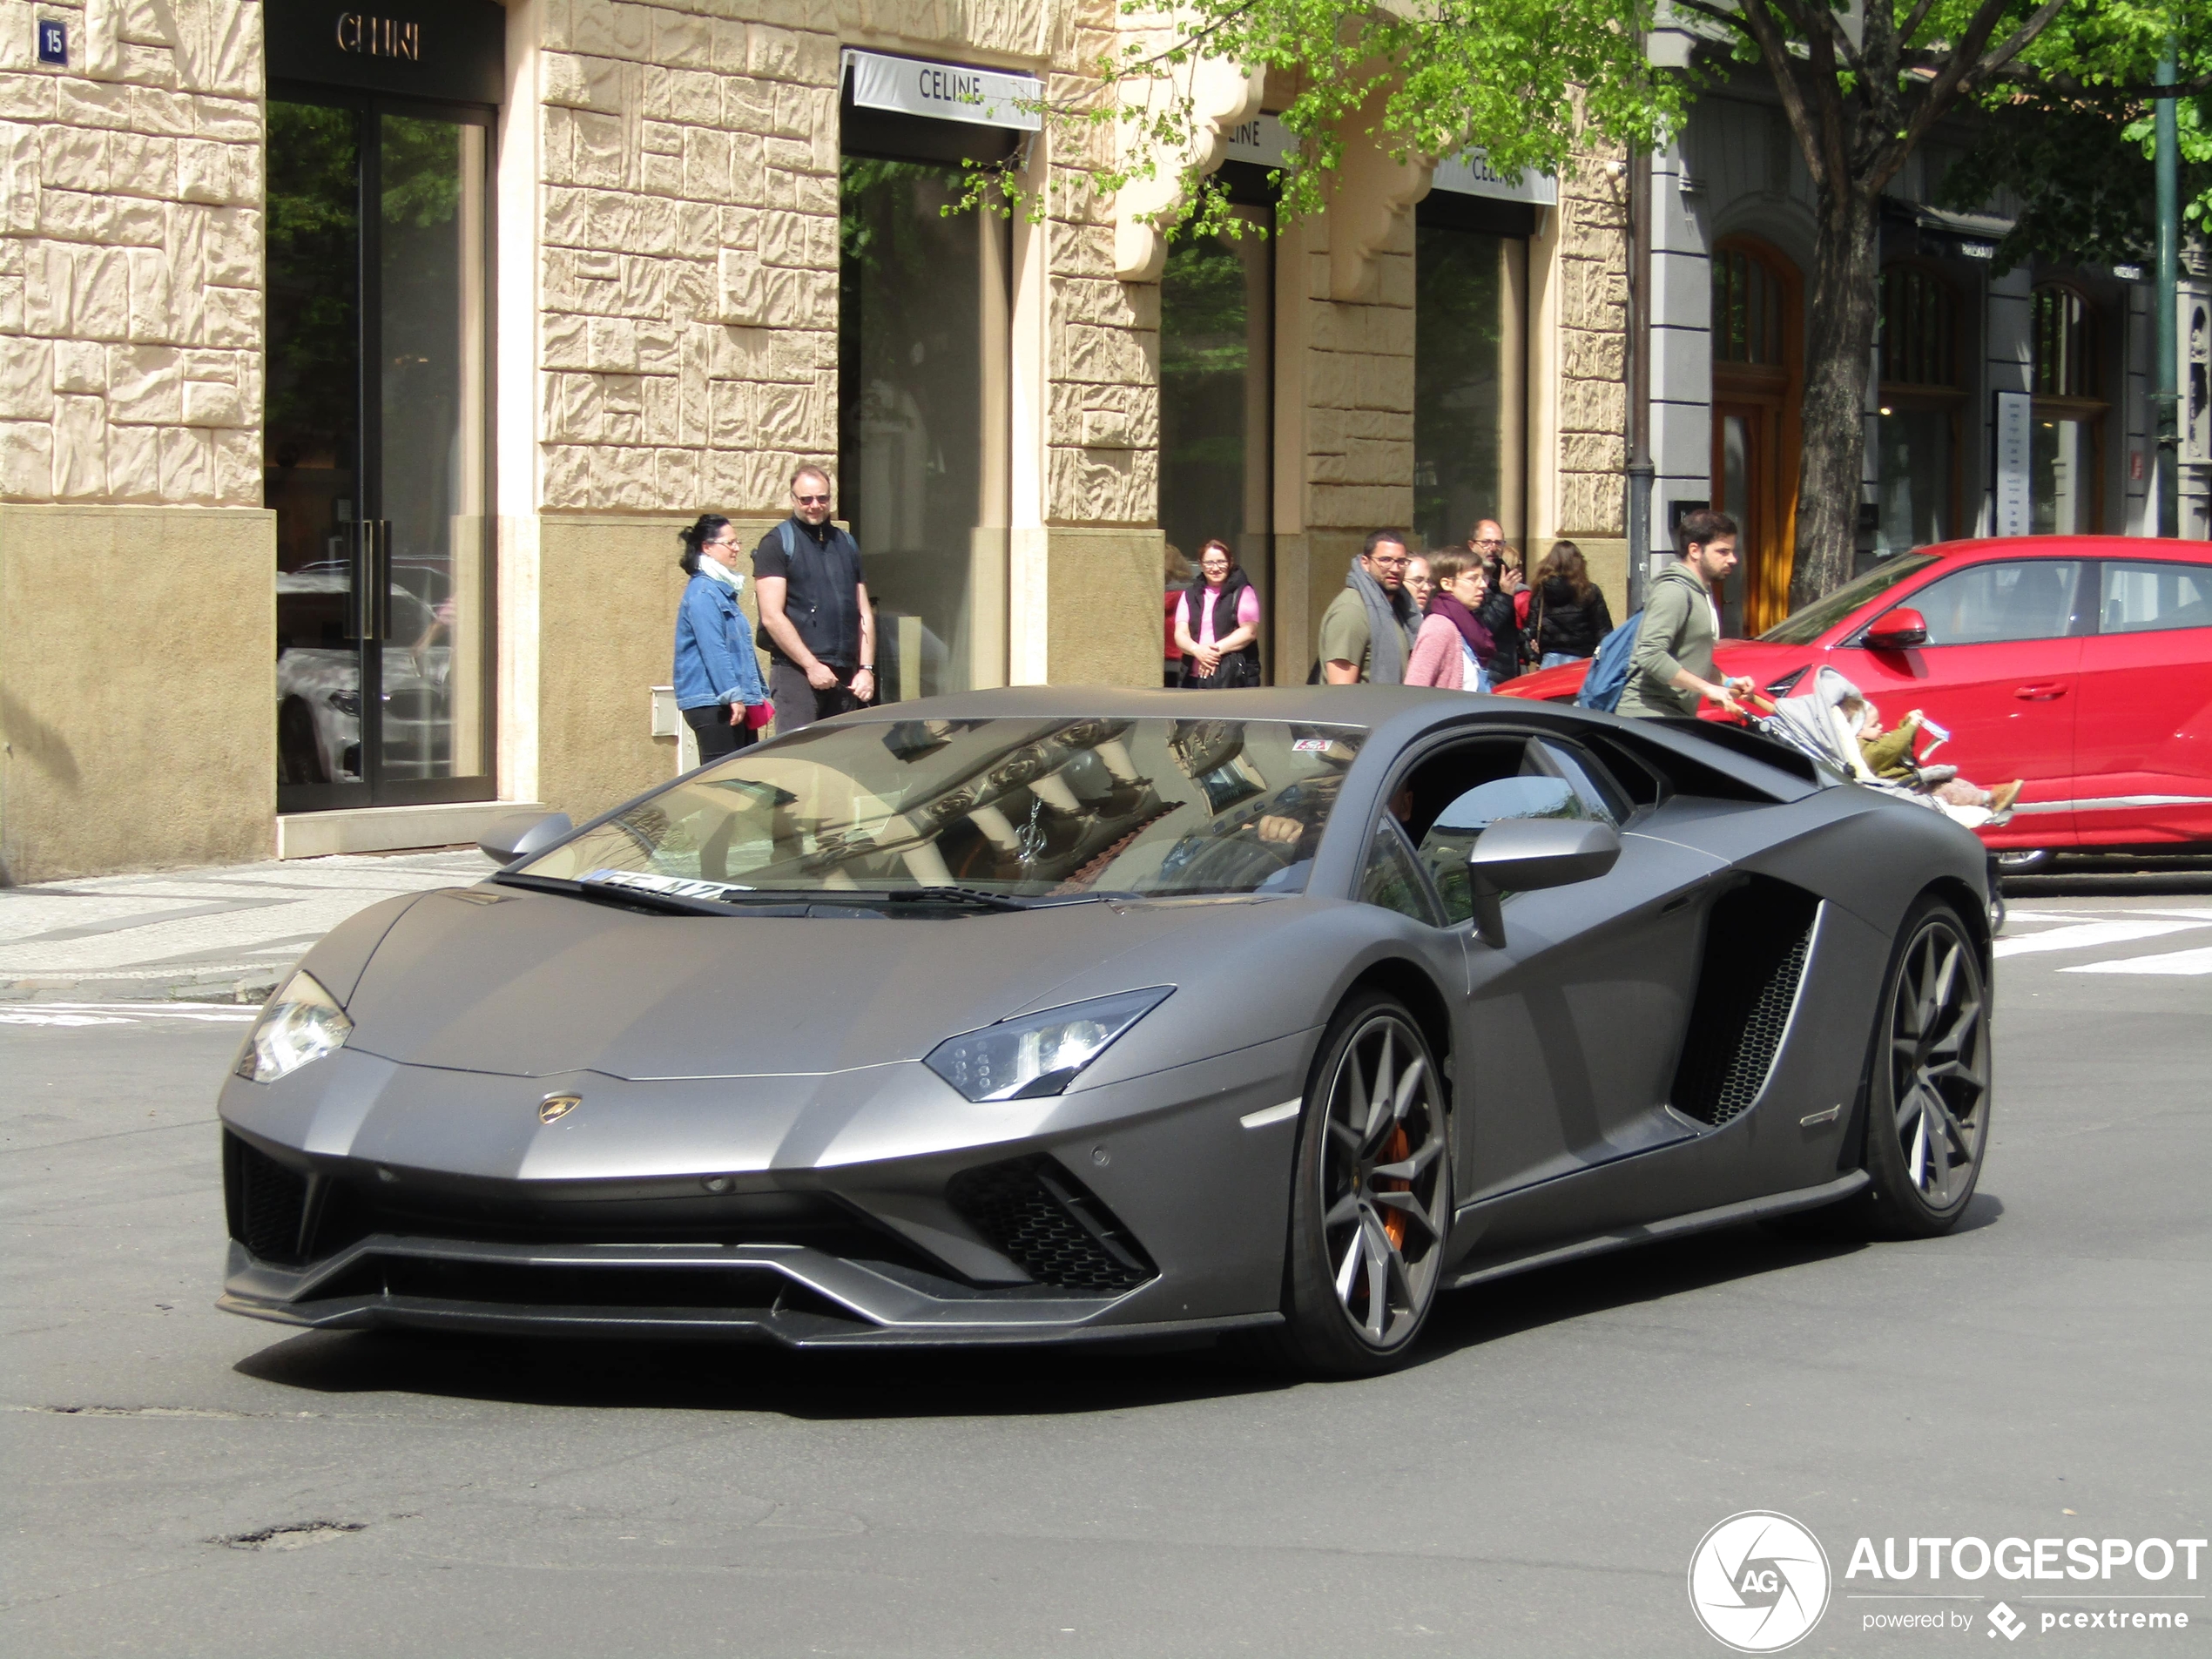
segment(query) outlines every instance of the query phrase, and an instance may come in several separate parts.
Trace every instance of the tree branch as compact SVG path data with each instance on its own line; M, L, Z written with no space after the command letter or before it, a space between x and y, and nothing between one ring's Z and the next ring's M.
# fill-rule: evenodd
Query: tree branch
M1833 164L1841 158L1832 155L1825 141L1826 134L1808 106L1804 88L1797 79L1795 63L1764 0L1741 0L1744 28L1757 44L1775 81L1786 118L1797 139L1816 189L1824 189L1836 173Z
M1986 55L1971 72L1971 79L1978 84L2010 62L2043 31L2066 4L2066 0L2046 0L2044 3L2023 23L2006 42ZM1993 32L1994 22L1993 18L1989 31Z
M1857 65L1861 78L1861 91L1884 133L1894 133L1899 127L1901 113L1897 84L1897 44L1893 0L1865 0L1862 27L1863 60Z
M1925 22L1933 5L1935 0L1917 0L1904 25L1898 34L1898 44L1901 47L1908 44Z
M1676 10L1691 12L1724 24L1739 34L1748 36L1751 33L1746 27L1741 14L1725 10L1703 0L1670 0L1671 8Z
M2168 87L2152 83L2085 83L2069 72L2045 71L2013 61L1996 68L1986 78L1993 83L2018 87L2023 91L2086 105L2113 103L2138 104L2165 97L2191 97L2212 90L2212 76L2179 81Z
M1959 30L1951 51L1939 63L1933 78L1918 88L1907 105L1908 115L1900 135L1891 141L1898 149L1897 165L1935 121L1940 118L1976 77L2006 62L2031 42L2066 4L2067 0L2047 0L2009 39L2001 57L1983 57L1983 49L2011 0L1984 0L1965 28Z

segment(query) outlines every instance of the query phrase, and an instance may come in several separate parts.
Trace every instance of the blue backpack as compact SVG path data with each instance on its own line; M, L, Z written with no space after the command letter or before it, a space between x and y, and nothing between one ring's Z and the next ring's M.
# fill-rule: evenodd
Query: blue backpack
M1643 616L1640 610L1611 631L1601 643L1575 701L1578 706L1609 712L1615 711L1629 676L1630 662Z

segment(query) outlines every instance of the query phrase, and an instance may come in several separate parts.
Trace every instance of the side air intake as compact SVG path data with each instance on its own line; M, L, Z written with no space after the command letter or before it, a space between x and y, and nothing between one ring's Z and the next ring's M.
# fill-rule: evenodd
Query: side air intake
M1157 1271L1139 1245L1103 1204L1054 1160L1037 1157L972 1169L955 1176L947 1186L947 1201L991 1244L1041 1283L1069 1291L1109 1293L1130 1290L1156 1277Z
M257 1259L272 1264L297 1265L301 1262L300 1238L308 1193L308 1177L275 1161L236 1136L226 1133L223 1138L225 1185L229 1233Z
M1671 1096L1676 1110L1716 1128L1732 1120L1751 1105L1767 1080L1802 982L1819 901L1814 895L1787 883L1757 875L1718 898L1710 914L1697 994Z

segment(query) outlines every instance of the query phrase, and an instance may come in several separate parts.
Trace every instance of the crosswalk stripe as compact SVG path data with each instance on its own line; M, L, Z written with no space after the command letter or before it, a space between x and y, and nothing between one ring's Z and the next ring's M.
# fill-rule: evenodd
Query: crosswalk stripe
M2063 972L2192 976L2212 974L2212 946L2195 949L2071 966L2060 969Z
M257 1007L210 1003L107 1003L58 1002L0 1003L0 1024L45 1026L66 1028L114 1025L165 1021L225 1024L249 1023L258 1017Z
M2027 954L2121 944L2203 927L2208 921L2177 920L2157 920L2094 921L2055 927L2044 932L2000 939L1994 944L1994 954L2000 958Z

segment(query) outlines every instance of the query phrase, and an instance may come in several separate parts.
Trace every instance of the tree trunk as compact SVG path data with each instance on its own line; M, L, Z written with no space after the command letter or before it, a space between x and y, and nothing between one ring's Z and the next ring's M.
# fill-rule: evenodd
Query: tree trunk
M1852 181L1839 181L1821 192L1806 332L1805 388L1802 405L1802 456L1789 607L1793 612L1844 583L1851 576L1865 448L1865 402L1878 307L1879 190Z

